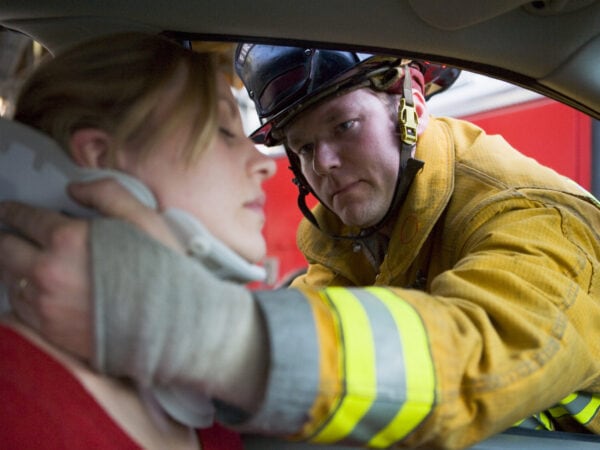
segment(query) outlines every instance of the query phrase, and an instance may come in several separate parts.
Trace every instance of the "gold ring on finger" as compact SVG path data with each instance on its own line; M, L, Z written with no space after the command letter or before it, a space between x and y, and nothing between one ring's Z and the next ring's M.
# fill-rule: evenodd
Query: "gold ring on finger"
M18 296L22 296L25 290L29 285L29 280L25 277L23 277L18 280L17 285L17 292Z

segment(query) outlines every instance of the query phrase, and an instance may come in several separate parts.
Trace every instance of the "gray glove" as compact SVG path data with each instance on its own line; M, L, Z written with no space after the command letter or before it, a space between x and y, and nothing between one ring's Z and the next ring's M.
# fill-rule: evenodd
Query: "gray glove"
M109 219L97 219L92 222L92 244L94 285L96 354L93 363L97 369L110 375L131 377L143 386L175 385L211 396L236 398L236 390L243 390L244 386L232 385L239 374L255 375L252 358L257 349L265 348L264 324L250 292L239 284L220 280L199 264L192 263L190 259L167 248L125 223Z

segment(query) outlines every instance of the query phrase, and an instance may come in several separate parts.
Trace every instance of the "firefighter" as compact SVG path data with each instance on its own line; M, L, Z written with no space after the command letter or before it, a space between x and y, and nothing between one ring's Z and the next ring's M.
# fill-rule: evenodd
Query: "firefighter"
M378 447L430 446L461 449L512 426L594 432L600 432L600 345L595 334L600 322L600 236L600 204L579 186L512 149L503 139L457 119L429 117L425 98L456 76L438 67L402 59L323 50L245 44L238 48L235 65L264 122L253 137L266 145L284 144L300 191L300 206L307 217L298 230L298 244L309 262L308 271L285 290L251 292L215 279L203 268L153 241L121 221L104 219L86 223L12 204L0 208L0 219L38 243L18 269L3 259L2 277L16 287L11 301L22 317L53 341L91 361L99 370L147 382L192 386L218 399L219 419L241 430L313 442ZM159 217L126 197L118 205L108 206L103 186L80 186L72 191L78 198L148 230ZM77 266L69 303L51 302L52 294L31 267L41 259L58 274ZM205 311L205 326L181 325L193 309ZM0 241L0 256L27 245L4 236ZM58 248L56 234L73 238L73 249ZM309 192L321 201L311 212L304 204ZM31 233L27 224L34 218L44 232ZM93 331L87 347L76 341ZM132 271L114 270L115 261ZM168 295L169 310L160 307ZM92 275L84 268L92 261ZM61 307L72 314L56 314ZM79 320L60 321L65 316Z

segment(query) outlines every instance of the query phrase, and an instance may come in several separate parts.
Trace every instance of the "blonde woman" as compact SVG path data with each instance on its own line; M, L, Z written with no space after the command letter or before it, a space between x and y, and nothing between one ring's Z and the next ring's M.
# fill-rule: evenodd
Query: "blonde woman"
M264 220L262 183L274 173L275 163L259 152L244 134L238 108L225 77L217 71L213 55L192 52L164 38L134 33L99 38L74 47L39 67L24 85L16 106L15 119L53 137L80 167L116 169L136 177L147 185L156 198L159 210L182 210L204 225L212 238L233 250L250 268L265 255L265 243L261 231ZM47 342L9 313L0 321L0 442L11 448L170 448L236 449L242 447L238 435L216 426L196 432L172 419L161 407L161 402L148 402L148 394L160 380L147 380L142 391L125 379L108 378L97 374L76 358ZM117 265L114 270L126 271L134 269Z

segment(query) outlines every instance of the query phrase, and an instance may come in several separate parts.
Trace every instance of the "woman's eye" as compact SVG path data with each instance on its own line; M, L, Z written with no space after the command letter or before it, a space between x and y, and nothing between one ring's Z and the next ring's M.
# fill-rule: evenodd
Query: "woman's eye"
M227 128L223 127L219 127L219 132L228 138L234 138L237 136Z

